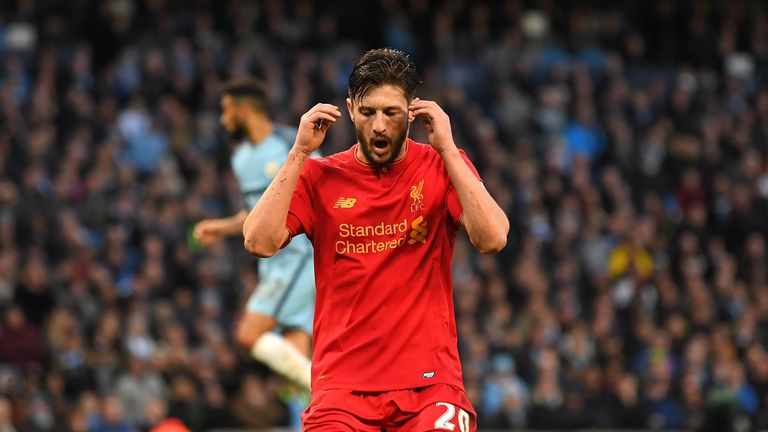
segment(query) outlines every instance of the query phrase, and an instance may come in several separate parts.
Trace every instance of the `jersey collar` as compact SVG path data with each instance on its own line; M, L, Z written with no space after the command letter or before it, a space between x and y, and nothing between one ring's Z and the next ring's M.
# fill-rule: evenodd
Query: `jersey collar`
M405 154L399 159L389 164L381 166L373 166L359 159L357 155L357 151L360 144L356 143L350 150L354 160L353 164L358 167L363 171L368 172L373 172L378 175L381 174L390 174L400 172L406 168L415 157L417 143L408 137L405 144Z

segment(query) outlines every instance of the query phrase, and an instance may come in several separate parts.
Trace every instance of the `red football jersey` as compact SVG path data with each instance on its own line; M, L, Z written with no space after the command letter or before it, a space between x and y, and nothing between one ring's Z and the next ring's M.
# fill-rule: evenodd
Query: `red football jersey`
M340 388L368 391L380 391L419 387L439 383L463 387L452 296L451 262L458 222L462 209L441 157L432 147L408 139L405 158L382 168L367 165L356 158L357 144L348 150L324 158L307 160L293 196L286 225L293 236L305 232L314 245L316 295L312 372L313 390ZM476 169L461 151L465 161L479 179Z

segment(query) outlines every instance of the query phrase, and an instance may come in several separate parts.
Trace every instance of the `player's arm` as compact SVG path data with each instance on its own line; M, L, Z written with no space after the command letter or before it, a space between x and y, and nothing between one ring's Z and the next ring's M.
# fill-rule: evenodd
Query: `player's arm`
M338 107L328 104L317 104L301 117L295 142L285 162L257 203L247 216L243 225L244 245L249 252L260 257L269 257L275 254L288 240L290 233L286 226L289 209L295 188L305 162L312 152L319 148L325 136L328 129L341 115Z
M466 231L471 242L476 249L482 253L492 253L497 252L505 246L509 229L509 222L504 212L487 191L463 159L453 140L449 117L434 101L425 101L415 98L409 107L414 117L420 117L428 135L430 145L438 151L442 158L450 179L455 189L462 207L463 211L459 221Z
M229 217L214 219L206 219L199 222L194 226L193 233L195 238L204 245L208 245L225 237L237 235L241 235L244 222L248 213L245 209Z
M442 156L448 173L458 195L463 211L459 219L460 224L464 227L473 246L482 253L494 253L500 251L506 245L509 228L509 222L506 215L464 161L455 145L454 148L443 152Z

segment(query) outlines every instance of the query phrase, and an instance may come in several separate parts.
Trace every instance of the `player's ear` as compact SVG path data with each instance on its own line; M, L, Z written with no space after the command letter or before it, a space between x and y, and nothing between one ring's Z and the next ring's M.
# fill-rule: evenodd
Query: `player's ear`
M240 102L242 103L237 103L237 107L236 111L238 119L243 119L247 118L248 115L251 110L249 104Z
M410 110L408 110L408 123L411 123L415 118L412 111Z
M346 103L349 114L352 121L354 122L354 111L352 102L350 98L346 98Z

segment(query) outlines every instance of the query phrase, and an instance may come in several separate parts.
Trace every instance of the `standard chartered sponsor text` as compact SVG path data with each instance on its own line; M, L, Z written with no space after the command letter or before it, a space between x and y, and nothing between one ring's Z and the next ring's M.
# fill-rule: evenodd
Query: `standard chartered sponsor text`
M339 225L339 236L343 238L348 237L365 237L376 236L393 235L399 233L403 233L407 231L408 225L407 219L403 219L403 222L386 224L382 222L376 225L358 225L343 223Z
M406 235L409 226L406 218L400 222L392 223L386 223L382 222L375 225L357 225L346 223L339 224L339 235L340 239L336 241L335 246L336 253L341 254L358 254L379 253L405 245L406 239ZM383 239L370 239L370 237L389 237L396 236L395 238ZM359 238L364 237L365 240Z

